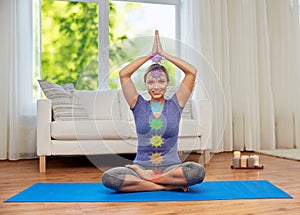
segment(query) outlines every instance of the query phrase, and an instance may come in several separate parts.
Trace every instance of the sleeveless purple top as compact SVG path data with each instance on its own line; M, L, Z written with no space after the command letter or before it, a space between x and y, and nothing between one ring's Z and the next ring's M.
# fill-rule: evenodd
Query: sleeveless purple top
M160 166L177 164L182 163L177 152L179 124L183 108L179 106L176 94L174 94L170 99L166 99L163 109L161 113L160 117L156 118L153 114L151 108L150 101L146 100L139 94L136 104L132 109L135 121L138 140L138 145L137 154L135 158L134 163L146 166Z

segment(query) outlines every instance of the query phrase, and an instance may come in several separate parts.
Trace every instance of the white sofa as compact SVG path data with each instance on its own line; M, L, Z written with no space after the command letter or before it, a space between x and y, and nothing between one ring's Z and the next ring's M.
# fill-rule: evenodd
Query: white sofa
M137 139L133 117L128 105L121 90L108 90L90 91L76 90L73 99L74 103L81 105L88 115L86 118L78 118L58 119L54 120L52 103L52 99L41 99L37 101L37 153L40 159L40 172L46 172L46 156L69 155L88 155L111 154L135 153L137 148ZM208 149L209 144L207 142L210 131L211 123L211 118L210 103L206 100L195 100L191 99L184 111L180 125L178 151L193 151L202 152Z

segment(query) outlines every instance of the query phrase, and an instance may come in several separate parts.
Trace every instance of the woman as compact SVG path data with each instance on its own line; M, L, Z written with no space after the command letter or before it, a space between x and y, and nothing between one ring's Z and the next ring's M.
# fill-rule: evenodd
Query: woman
M136 157L133 165L128 165L107 170L102 177L102 181L105 186L111 189L122 192L152 191L157 190L179 190L188 191L188 187L203 181L206 173L203 166L194 162L189 162L181 163L177 150L177 144L179 125L182 110L190 96L193 89L196 76L196 68L182 59L169 55L163 51L159 37L158 31L155 31L155 37L152 51L149 55L139 58L123 68L120 72L120 79L124 95L133 113L135 121L138 140L138 148ZM166 68L157 63L153 64L146 70L144 78L145 84L151 97L150 101L145 100L137 91L131 77L134 72L148 60L158 61L162 57L171 62L184 72L185 75L176 93L169 99L164 98L169 81L169 77Z

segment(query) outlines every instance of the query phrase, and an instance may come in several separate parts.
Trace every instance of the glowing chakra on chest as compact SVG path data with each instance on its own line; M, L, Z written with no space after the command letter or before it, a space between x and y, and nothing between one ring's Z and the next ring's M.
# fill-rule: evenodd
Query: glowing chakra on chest
M154 147L159 147L164 144L163 138L161 136L157 135L153 135L150 140L151 145Z
M162 157L161 153L154 153L150 156L150 160L153 165L158 165L162 163L163 161L163 155Z
M157 118L155 118L151 120L150 125L151 129L154 130L159 130L163 127L163 123L161 119Z

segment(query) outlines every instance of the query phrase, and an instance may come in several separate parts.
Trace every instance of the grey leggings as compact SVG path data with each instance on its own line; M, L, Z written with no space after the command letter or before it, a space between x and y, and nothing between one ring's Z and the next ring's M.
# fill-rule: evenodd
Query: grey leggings
M161 167L151 167L139 166L140 168L145 169L160 170L162 174L166 173L177 167L181 166L185 177L189 186L191 186L202 182L203 181L206 174L205 168L201 165L197 163L193 162L186 162L181 164ZM129 168L125 167L118 167L107 170L103 173L102 177L102 181L103 185L107 187L116 191L119 191L123 183L126 176L127 175L132 175L138 178L140 178L140 177L136 172Z

